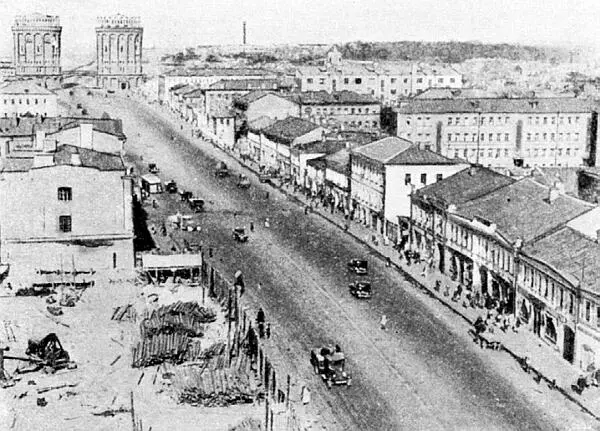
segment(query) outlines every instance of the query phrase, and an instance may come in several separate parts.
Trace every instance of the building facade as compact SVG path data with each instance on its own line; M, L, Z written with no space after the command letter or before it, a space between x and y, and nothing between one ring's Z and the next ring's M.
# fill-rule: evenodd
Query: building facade
M61 54L61 39L62 27L58 16L50 16L35 13L31 15L17 16L12 27L14 48L13 53L15 72L16 77L34 79L46 87L58 88L62 81Z
M140 86L143 82L142 54L143 30L140 17L128 17L120 15L105 17L99 17L96 29L96 39L97 87L113 90L126 90Z
M32 81L11 81L0 87L0 117L33 116L55 117L58 116L58 96L53 92L39 85Z
M397 109L397 136L413 141L421 147L430 149L447 157L461 158L470 162L492 167L564 167L597 166L597 112L589 101L572 98L508 99L502 98L466 98L462 99L415 99L405 102Z

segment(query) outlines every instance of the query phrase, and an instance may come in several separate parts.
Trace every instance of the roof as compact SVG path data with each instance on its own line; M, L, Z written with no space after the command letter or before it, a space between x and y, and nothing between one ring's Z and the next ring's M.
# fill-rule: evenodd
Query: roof
M142 268L149 270L169 270L175 268L183 268L200 267L202 264L202 258L201 254L178 254L168 255L146 254L142 254Z
M324 156L325 163L327 168L332 170L343 174L347 174L350 168L350 151L344 148L334 153Z
M332 105L355 104L379 104L379 102L371 96L350 91L345 90L343 91L329 93L325 91L311 91L298 93L290 95L289 99L302 105Z
M263 76L274 75L277 73L264 69L242 68L196 68L198 69L178 70L173 70L165 73L164 76Z
M157 175L153 174L146 174L141 176L141 179L146 182L150 184L159 184L163 182L161 180Z
M559 227L576 217L592 209L593 205L581 200L561 194L551 204L548 200L549 188L538 183L529 177L520 180L473 200L464 203L456 208L456 213L469 219L479 218L495 224L497 228L508 240L513 241L520 239L525 243L535 239L548 232Z
M515 183L514 179L496 172L490 169L480 166L472 166L471 168L464 170L445 178L441 181L428 185L414 192L416 197L429 197L446 202L448 205L452 204L459 205L490 193L500 188Z
M122 130L122 122L120 119L100 118L78 117L39 117L21 118L0 118L0 136L30 136L36 133L36 131L44 131L51 133L63 130L67 130L77 127L81 124L93 124L93 130L117 136L120 140L125 140L126 136Z
M213 103L209 105L208 115L215 118L226 118L235 117L235 114L230 104L226 103Z
M50 95L56 95L53 92L40 86L32 81L10 81L4 85L0 86L0 94L10 94L19 95L23 94Z
M68 145L61 145L53 153L53 164L49 166L71 165L97 169L101 171L122 171L126 169L121 156L118 155L100 152L94 150ZM35 167L35 156L42 157L44 153L28 158L15 159L7 158L3 161L1 172L26 172Z
M309 133L314 130L320 128L320 126L309 121L296 117L291 116L282 120L278 120L268 127L262 130L263 134L270 139L289 144L294 140Z
M560 272L576 286L579 282L583 273L582 288L600 295L600 245L595 241L570 227L563 227L558 230L529 244L522 249L524 253L551 266Z
M448 113L474 113L479 112L492 113L555 113L559 112L572 113L584 113L596 111L592 101L574 98L479 98L459 99L412 99L394 110L399 113L407 115L421 113L441 114Z
M173 89L171 89L171 92L176 95L180 95L185 94L194 90L198 88L197 86L190 84L186 84L186 85Z
M429 88L414 97L414 99L460 99L483 98L492 98L496 96L495 93L487 90L468 88L461 89L453 88Z
M409 141L398 137L387 137L354 149L353 153L359 154L370 159L372 159L384 164L391 160L399 154L409 148L413 144Z
M400 153L386 163L390 165L454 165L464 163L463 161L455 159L450 159L430 150L417 148L418 146L413 145Z
M262 130L267 128L277 121L277 120L274 119L267 116L261 116L253 120L248 123L248 129L253 132L261 132Z
M244 79L234 80L228 79L226 80L221 80L214 83L209 86L209 90L227 90L232 91L236 90L240 91L263 90L278 90L282 85L279 79Z
M259 90L255 90L245 95L238 97L236 101L248 104L256 101L261 99L266 96L270 95L275 97L279 97L281 99L289 100L288 98L284 97L277 93L270 91Z

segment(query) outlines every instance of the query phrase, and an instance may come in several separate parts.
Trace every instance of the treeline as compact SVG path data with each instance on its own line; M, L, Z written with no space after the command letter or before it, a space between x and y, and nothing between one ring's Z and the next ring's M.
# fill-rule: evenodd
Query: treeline
M389 42L370 42L356 41L341 45L340 50L344 58L358 60L396 60L419 61L426 59L438 59L444 62L458 63L475 58L500 58L521 61L545 61L555 63L569 61L571 53L567 49L552 47L541 47L501 43L503 44L486 44L478 42L425 42L411 41Z

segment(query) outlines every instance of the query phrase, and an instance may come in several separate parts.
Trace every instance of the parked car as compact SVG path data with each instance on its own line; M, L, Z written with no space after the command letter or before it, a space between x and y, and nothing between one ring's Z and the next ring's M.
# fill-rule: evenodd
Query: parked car
M366 260L356 259L352 259L348 264L348 269L358 275L367 275L368 273L368 263Z
M350 374L345 371L345 356L340 347L336 346L335 350L330 347L324 347L312 350L310 361L316 374L320 375L325 382L328 388L330 388L334 385L346 385L351 386L352 380Z
M370 282L366 281L357 281L350 284L349 287L350 293L354 296L359 299L368 299L372 297L372 287Z
M215 176L222 178L229 176L229 173L227 165L224 162L220 161L216 164L215 171Z
M158 174L160 171L156 164L154 163L149 163L148 165L148 169L150 173L154 174Z
M233 229L232 235L233 239L239 242L247 242L248 240L248 236L246 233L244 228L237 227Z
M241 175L239 178L237 185L237 187L244 189L246 189L250 187L251 185L250 181L245 175Z
M269 183L271 179L271 176L267 174L260 174L259 177L259 182L262 183Z
M201 212L205 211L204 210L205 201L202 199L195 198L191 198L187 200L192 211L196 213Z
M173 179L166 184L166 191L170 193L177 193L178 189L177 184Z

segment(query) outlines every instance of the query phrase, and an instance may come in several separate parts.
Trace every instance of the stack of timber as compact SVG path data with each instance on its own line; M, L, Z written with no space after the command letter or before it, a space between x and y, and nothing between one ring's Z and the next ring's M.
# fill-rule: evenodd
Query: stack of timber
M246 418L241 422L237 425L230 428L229 427L229 431L263 431L262 423L260 420L253 418Z
M165 361L170 361L178 364L187 359L187 353L189 342L189 338L187 334L183 333L172 332L170 333L159 333L143 338L137 345L132 348L133 367L144 367L159 364Z

